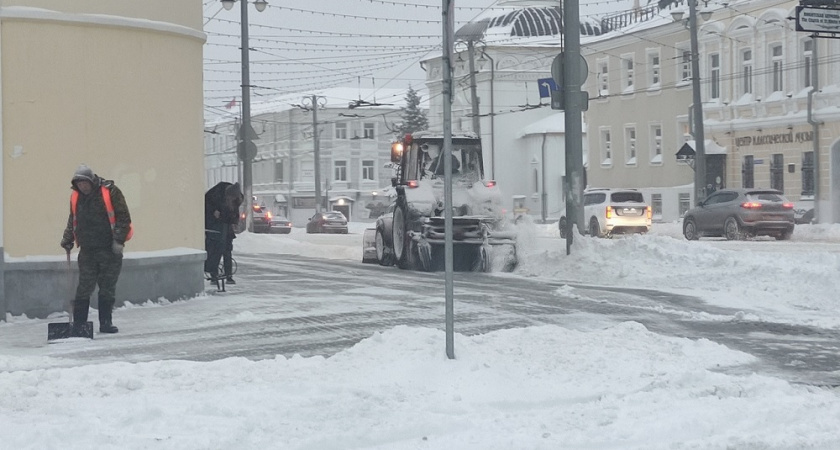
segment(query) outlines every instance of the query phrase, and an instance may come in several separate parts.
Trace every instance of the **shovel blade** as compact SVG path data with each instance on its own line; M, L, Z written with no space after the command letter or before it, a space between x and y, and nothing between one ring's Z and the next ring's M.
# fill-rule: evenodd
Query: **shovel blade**
M82 323L70 323L66 322L62 323L48 323L48 341L77 337L93 339L93 322L90 321Z

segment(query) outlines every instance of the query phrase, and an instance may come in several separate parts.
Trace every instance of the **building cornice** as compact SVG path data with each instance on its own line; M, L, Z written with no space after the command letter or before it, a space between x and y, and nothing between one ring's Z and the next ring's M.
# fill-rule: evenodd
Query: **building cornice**
M179 35L199 40L203 42L207 40L204 32L180 25L164 22L111 15L67 13L38 8L13 6L6 7L0 7L0 20L23 20L82 24L109 27L131 28Z

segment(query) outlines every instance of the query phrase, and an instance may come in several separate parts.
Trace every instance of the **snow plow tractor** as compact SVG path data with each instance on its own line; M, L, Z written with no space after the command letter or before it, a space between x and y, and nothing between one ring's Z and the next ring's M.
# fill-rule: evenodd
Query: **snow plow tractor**
M386 266L395 265L402 269L437 271L445 269L444 162L443 135L427 132L419 132L405 137L392 145L391 158L396 176L392 179L395 195L385 214L376 220L376 227L365 230L363 241L363 262L376 263ZM516 245L516 233L504 216L500 191L495 182L484 178L481 142L475 134L452 135L451 167L452 177L453 266L455 271L512 271L517 264Z

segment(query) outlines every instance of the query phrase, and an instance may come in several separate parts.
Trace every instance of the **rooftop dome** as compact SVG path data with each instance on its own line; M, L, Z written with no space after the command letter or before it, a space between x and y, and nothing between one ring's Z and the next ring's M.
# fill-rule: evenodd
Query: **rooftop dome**
M563 16L562 9L558 6L528 6L499 16L483 18L477 21L468 23L460 28L456 33L456 39L481 39L489 34L504 35L515 37L526 37L555 36L563 33ZM602 34L599 21L580 21L581 35L594 36Z

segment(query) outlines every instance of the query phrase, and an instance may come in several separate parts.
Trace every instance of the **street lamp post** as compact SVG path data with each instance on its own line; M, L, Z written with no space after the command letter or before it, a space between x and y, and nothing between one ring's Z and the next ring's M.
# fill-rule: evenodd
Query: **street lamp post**
M257 148L253 141L257 136L251 125L250 96L249 40L247 0L238 0L241 5L241 75L242 81L241 85L242 93L242 122L238 132L238 155L243 164L242 177L244 191L244 196L246 200L246 229L252 232L253 216L253 209L251 205L253 198L253 189L252 170L253 160L257 152ZM255 0L254 5L258 12L264 11L267 5L267 0ZM231 10L236 0L222 0L223 7L227 10Z

